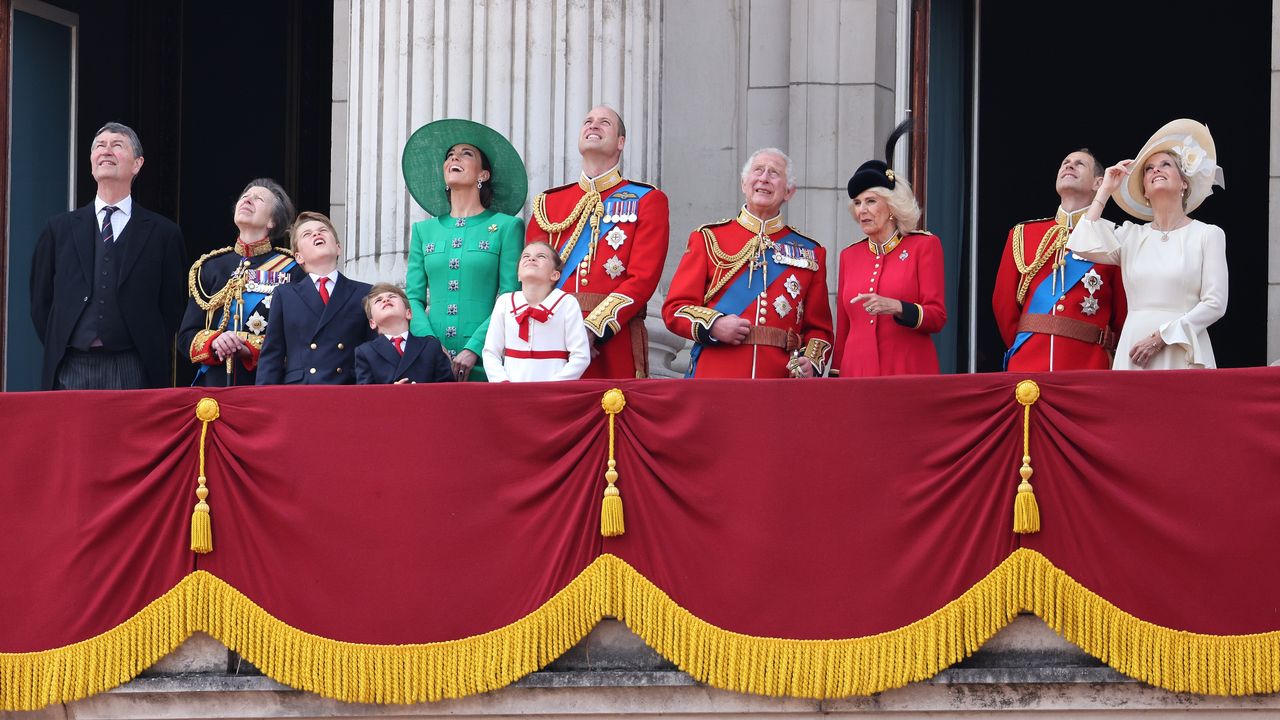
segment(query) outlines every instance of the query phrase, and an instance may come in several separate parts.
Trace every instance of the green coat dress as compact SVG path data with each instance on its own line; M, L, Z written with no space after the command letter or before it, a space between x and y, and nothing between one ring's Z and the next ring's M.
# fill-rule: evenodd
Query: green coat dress
M406 289L412 311L411 332L416 335L437 337L452 357L466 348L481 358L490 317L498 294L518 290L517 266L524 243L524 222L519 218L488 210L481 214L460 220L445 215L413 224L407 270ZM470 376L472 380L485 381L482 362L478 360Z

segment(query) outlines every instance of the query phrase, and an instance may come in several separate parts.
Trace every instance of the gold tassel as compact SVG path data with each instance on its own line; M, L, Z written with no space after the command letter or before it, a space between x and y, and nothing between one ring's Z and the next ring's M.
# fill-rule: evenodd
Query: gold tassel
M1041 526L1039 508L1030 479L1034 472L1030 464L1031 460L1029 452L1029 422L1031 406L1038 400L1040 393L1037 383L1030 380L1023 380L1016 386L1015 397L1024 408L1023 429L1024 453L1022 459L1022 465L1019 471L1021 479L1015 499L1013 525L1013 531L1018 534L1031 534L1040 532Z
M608 467L605 473L605 478L608 484L604 492L601 517L601 534L605 537L614 537L624 535L625 529L622 498L615 484L618 478L615 456L615 416L623 410L626 403L624 394L619 388L613 388L606 392L601 400L602 407L608 415L609 429L609 448Z
M205 453L206 439L209 423L217 419L220 413L219 406L215 399L207 397L199 401L196 408L196 416L202 423L199 450L199 463L198 486L196 490L197 501L192 515L191 524L191 550L196 553L205 554L213 551L210 508L207 502L208 490L206 486L205 463Z

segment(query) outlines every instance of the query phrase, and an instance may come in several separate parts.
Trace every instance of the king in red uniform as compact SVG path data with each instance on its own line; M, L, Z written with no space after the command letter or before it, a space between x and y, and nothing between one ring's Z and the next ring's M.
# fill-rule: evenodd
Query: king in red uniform
M695 341L688 378L775 378L820 376L827 371L832 338L832 324L826 281L825 250L821 245L785 225L779 209L796 192L788 157L778 149L770 148L755 151L743 169L742 188L746 201L737 218L701 227L691 235L663 307L663 318L671 332Z
M1111 368L1111 355L1126 314L1126 303L1118 266L1089 263L1064 249L1071 231L1086 211L1102 178L1102 166L1089 149L1070 152L1059 168L1056 184L1061 203L1055 217L1019 223L1010 231L997 276L991 307L1008 351L1003 362L1006 370L1023 372Z
M626 138L625 126L617 112L605 105L590 110L579 133L578 146L584 163L580 181L548 190L536 197L525 241L545 241L558 251L566 264L558 286L578 299L593 346L593 358L582 378L643 378L648 376L648 345L644 322L647 303L654 293L663 269L669 241L668 197L654 186L622 178L618 167Z

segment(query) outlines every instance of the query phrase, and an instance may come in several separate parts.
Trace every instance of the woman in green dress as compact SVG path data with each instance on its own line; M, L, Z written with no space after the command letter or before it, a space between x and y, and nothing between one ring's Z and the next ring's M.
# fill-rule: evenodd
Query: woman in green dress
M491 314L498 294L520 289L516 268L524 242L524 222L517 216L527 196L527 174L518 153L502 135L484 125L467 120L447 119L426 124L409 138L403 154L403 171L410 194L433 217L413 224L407 268L406 289L412 311L411 332L415 335L437 337L452 359L457 380L485 380L481 356Z

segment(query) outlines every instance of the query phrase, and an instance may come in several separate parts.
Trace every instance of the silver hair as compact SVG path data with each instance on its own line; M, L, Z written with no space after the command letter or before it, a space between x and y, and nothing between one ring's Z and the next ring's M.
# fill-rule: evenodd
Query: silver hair
M133 150L134 156L139 158L143 157L143 149L139 137L133 129L123 124L116 122L108 122L97 131L93 137L94 142L102 134L108 132L124 135L130 140Z
M795 165L791 159L785 152L778 148L774 147L767 147L756 150L751 154L742 168L740 181L745 182L752 166L759 155L765 154L775 154L783 159L786 169L786 189L793 190L797 186Z
M883 198L899 229L905 231L916 230L921 215L921 211L910 184L904 179L899 177L895 179L895 186L892 190L884 187L872 187L867 190ZM849 199L849 207L852 212L854 199Z

